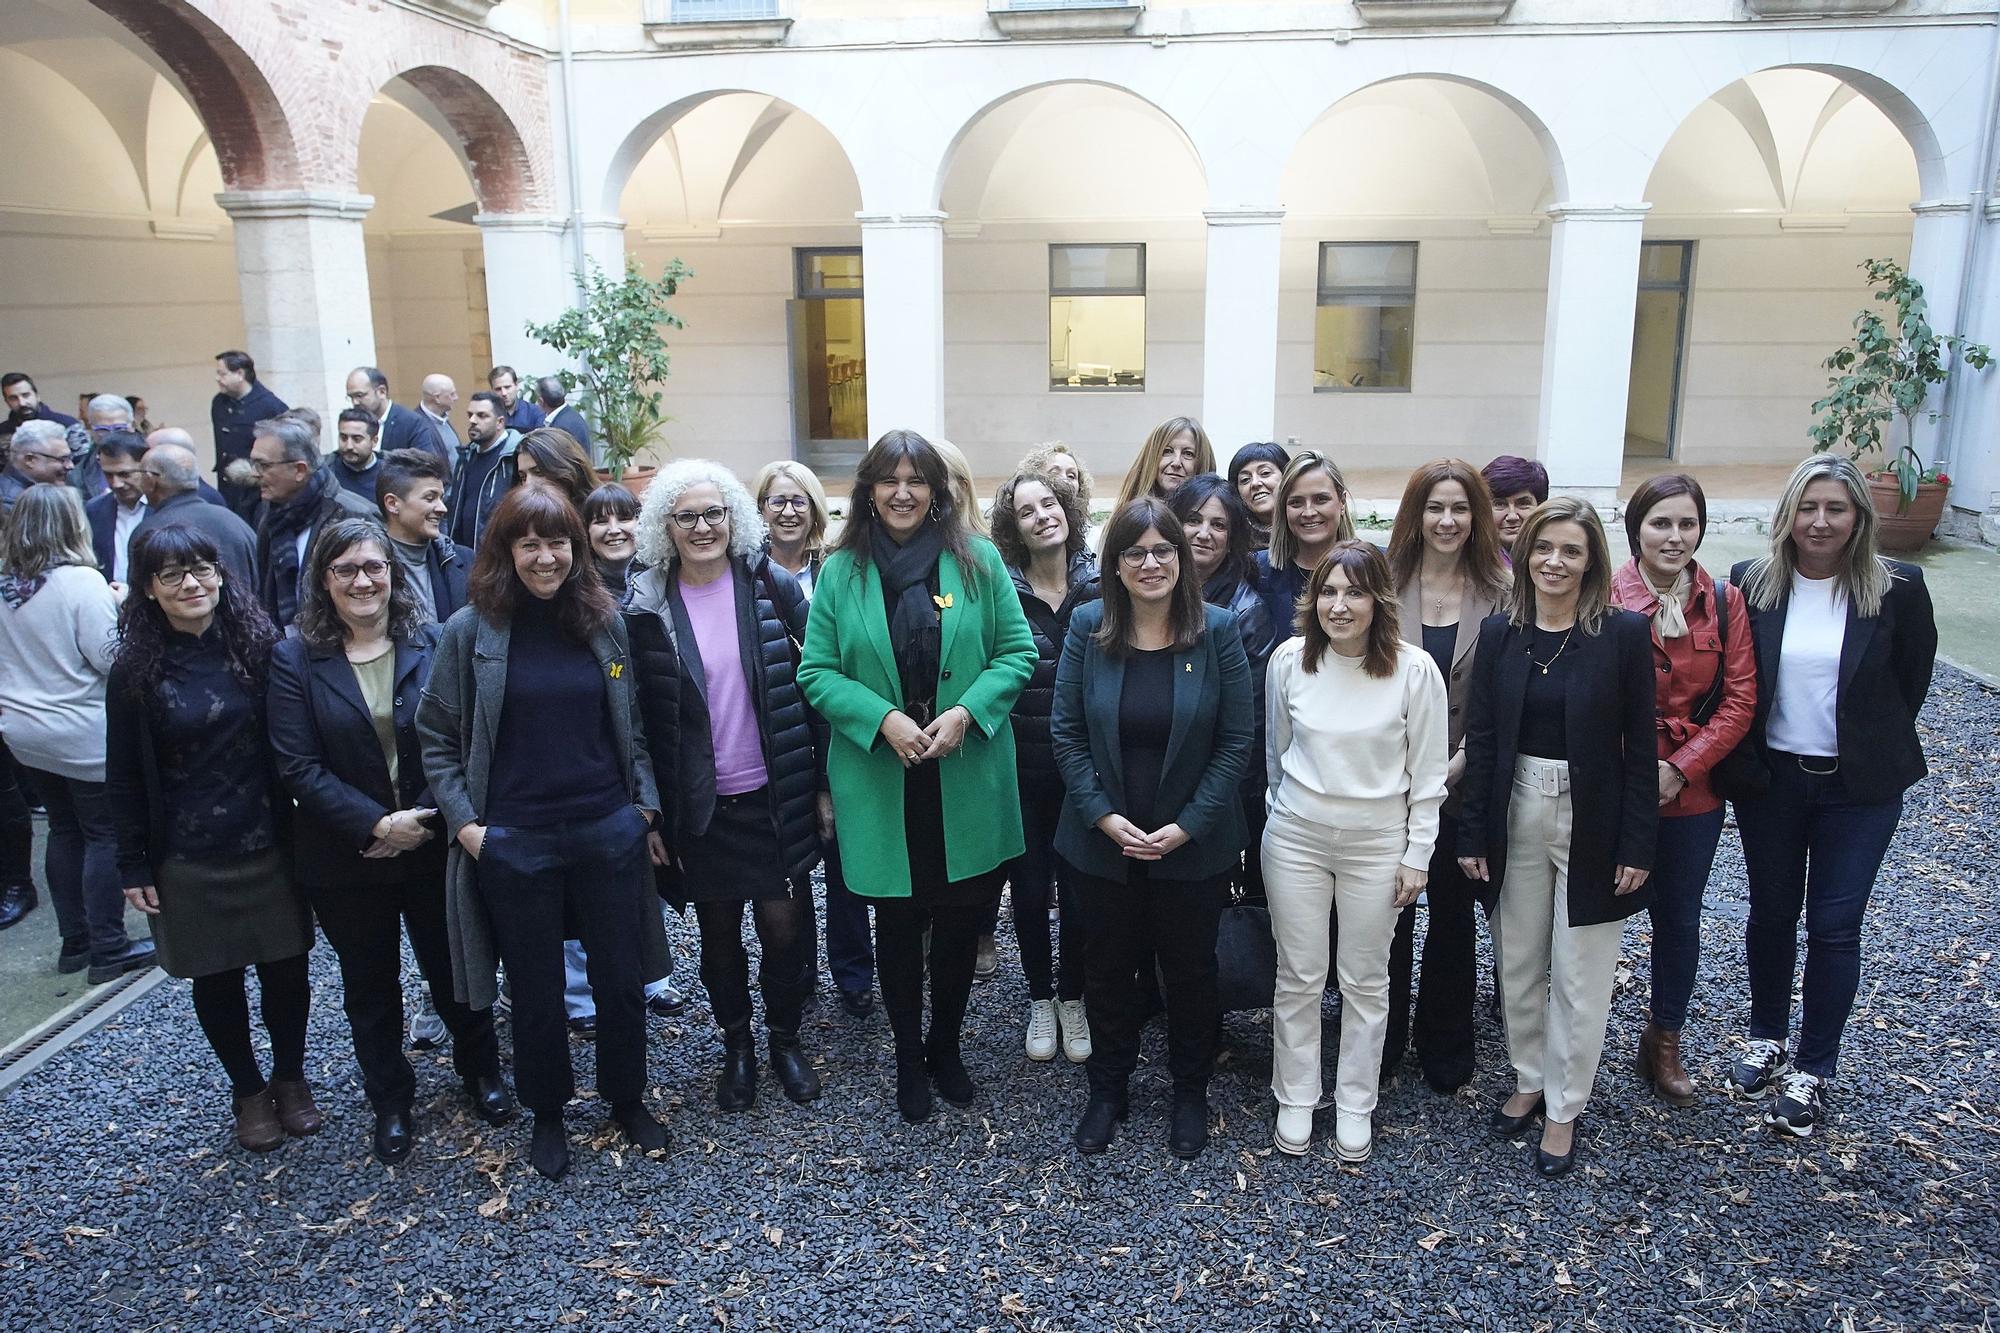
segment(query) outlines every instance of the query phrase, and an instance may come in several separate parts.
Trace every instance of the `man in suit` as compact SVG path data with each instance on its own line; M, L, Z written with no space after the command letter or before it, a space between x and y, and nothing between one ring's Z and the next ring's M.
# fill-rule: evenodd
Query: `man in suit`
M586 455L595 463L601 461L588 424L582 413L566 403L566 391L561 380L553 375L538 379L536 386L537 394L546 413L548 425L566 432L582 446Z
M88 442L80 453L72 446L72 481L82 492L86 501L104 493L107 485L95 454L95 446L114 433L138 433L135 415L127 398L112 393L93 396L87 405L85 415Z
M378 446L385 453L404 448L419 447L430 448L444 458L437 436L418 413L393 401L385 374L378 367L364 366L352 370L346 382L346 393L353 407L370 413L378 423Z
M378 473L378 505L391 541L391 554L404 569L408 582L436 622L443 623L466 602L472 554L442 534L442 524L449 511L445 471L426 449L400 450L382 457Z
M490 390L499 396L503 409L503 424L509 429L522 434L546 425L544 414L528 395L522 394L519 378L513 366L497 365L489 370L487 378Z
M447 375L433 373L425 377L421 385L419 411L423 424L437 439L437 449L443 450L448 470L453 464L462 442L450 419L451 413L457 405L459 394L454 381Z
M231 464L250 457L253 430L256 423L278 417L288 409L286 403L258 382L255 362L245 351L230 349L215 356L218 391L211 403L211 419L215 442L215 467L220 493L231 510L244 518L254 515L259 497L257 487L228 480L225 473Z
M327 523L340 516L376 516L375 508L343 488L330 466L324 465L316 432L298 419L285 417L257 425L250 457L257 474L263 504L256 535L258 591L268 613L281 629L290 627L299 608L299 586L310 545Z
M142 459L138 480L147 504L137 532L175 522L202 532L213 540L230 577L245 591L255 588L256 533L218 496L205 501L193 449L165 437L186 434L169 429L155 432Z
M129 540L146 516L147 503L141 484L141 467L147 444L137 433L122 431L104 436L97 444L95 454L108 490L85 503L93 550L106 580L121 584L127 581Z

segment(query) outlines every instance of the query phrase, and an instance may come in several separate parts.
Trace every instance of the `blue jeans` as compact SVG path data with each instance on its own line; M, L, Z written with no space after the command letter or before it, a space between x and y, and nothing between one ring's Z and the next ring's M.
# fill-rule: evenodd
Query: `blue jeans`
M1899 821L1903 799L1866 803L1850 801L1839 772L1822 775L1803 771L1796 757L1772 751L1773 782L1767 794L1736 804L1751 897L1746 942L1751 995L1751 1038L1785 1043L1789 1032L1791 990L1797 962L1797 930L1803 912L1807 938L1801 1023L1794 1061L1802 1071L1825 1078L1834 1074L1840 1041L1859 983L1861 926L1873 884Z
M873 987L875 976L875 964L868 901L852 893L846 886L837 837L825 842L825 941L829 970L837 987L847 992L867 992Z
M564 941L564 1000L567 1016L572 1019L588 1019L595 1017L596 1009L588 974L588 957L582 941L572 939ZM643 990L648 1001L671 984L673 956L669 953L669 967L666 976L648 982Z
M1698 969L1702 901L1724 822L1724 809L1720 807L1709 813L1659 818L1652 880L1656 897L1650 911L1652 926L1651 1019L1657 1027L1677 1033L1683 1028Z
M47 811L49 831L45 854L45 873L65 952L80 952L86 942L93 961L105 961L126 949L125 902L116 862L117 852L111 808L104 783L71 779L50 772L30 769L31 777Z

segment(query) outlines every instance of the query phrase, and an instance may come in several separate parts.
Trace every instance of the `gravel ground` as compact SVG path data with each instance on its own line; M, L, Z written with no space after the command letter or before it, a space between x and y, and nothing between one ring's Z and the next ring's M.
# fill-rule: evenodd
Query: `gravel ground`
M1675 1112L1648 1099L1628 1067L1644 996L1644 918L1633 924L1598 1092L1582 1124L1579 1171L1553 1184L1533 1176L1526 1143L1491 1139L1484 1115L1510 1084L1496 1021L1481 1003L1480 1076L1455 1099L1433 1096L1409 1068L1382 1100L1373 1161L1342 1169L1324 1139L1304 1161L1271 1152L1267 1015L1229 1018L1211 1151L1187 1165L1164 1152L1167 1081L1156 1027L1134 1088L1134 1120L1104 1159L1079 1160L1066 1138L1085 1095L1080 1068L1026 1063L1019 1050L1026 1000L1003 925L1002 978L977 988L966 1048L983 1104L907 1129L896 1119L886 1021L850 1022L829 997L808 1027L828 1093L812 1110L789 1105L766 1073L755 1111L724 1119L707 1099L720 1045L698 1002L680 1022L654 1024L654 1099L676 1139L666 1162L621 1156L594 1100L571 1109L578 1163L568 1182L550 1186L526 1167L524 1129L489 1130L461 1110L447 1059L421 1056L420 1142L411 1163L390 1171L373 1162L330 951L318 949L310 1069L331 1122L322 1135L253 1160L229 1142L225 1086L179 985L165 987L34 1076L0 1106L0 1329L392 1329L449 1325L976 1329L1418 1327L1781 1328L1988 1327L2000 1297L1995 1165L2000 1156L2000 985L1992 963L2000 696L1943 668L1924 717L1935 776L1916 791L1868 917L1868 953L1830 1130L1806 1145L1778 1140L1715 1088L1746 1019L1741 861L1731 833L1716 868L1688 1060L1705 1092L1699 1108ZM580 1080L590 1082L591 1049L578 1045Z

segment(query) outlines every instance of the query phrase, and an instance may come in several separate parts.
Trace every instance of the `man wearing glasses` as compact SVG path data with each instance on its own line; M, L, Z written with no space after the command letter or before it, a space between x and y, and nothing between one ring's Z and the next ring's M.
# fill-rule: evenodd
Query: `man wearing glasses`
M327 522L342 516L376 518L375 506L343 488L332 468L323 465L317 434L310 426L288 416L255 425L250 459L264 504L257 530L258 595L280 630L290 627L299 607L299 585L310 544Z
M148 437L149 446L141 460L138 482L146 502L146 511L136 532L167 524L179 524L204 533L214 542L233 585L246 589L254 586L256 537L250 526L201 483L194 452L185 433L169 427Z
M70 456L65 427L53 421L34 419L19 426L14 435L7 468L0 475L0 514L11 513L15 499L30 486L43 483L61 483L69 477Z

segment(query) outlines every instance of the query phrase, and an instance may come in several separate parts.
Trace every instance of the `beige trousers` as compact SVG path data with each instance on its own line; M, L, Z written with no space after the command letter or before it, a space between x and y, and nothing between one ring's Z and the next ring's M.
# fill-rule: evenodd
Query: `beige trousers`
M1580 1114L1588 1100L1602 1052L1624 922L1571 927L1568 917L1568 863L1573 815L1565 763L1522 756L1517 766L1508 818L1508 850L1503 887L1490 926L1499 969L1506 1042L1520 1093L1543 1092L1547 1118L1566 1124ZM1558 784L1565 789L1553 795L1547 789Z
M1406 824L1383 830L1339 830L1274 810L1266 826L1260 851L1277 955L1276 991L1273 1001L1273 1092L1281 1106L1316 1107L1322 1095L1322 998L1329 974L1329 913L1339 912L1338 955L1334 962L1343 1003L1334 1105L1346 1111L1370 1113L1375 1109L1388 1014L1388 959L1398 913L1394 903L1396 871L1409 838Z

